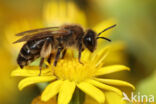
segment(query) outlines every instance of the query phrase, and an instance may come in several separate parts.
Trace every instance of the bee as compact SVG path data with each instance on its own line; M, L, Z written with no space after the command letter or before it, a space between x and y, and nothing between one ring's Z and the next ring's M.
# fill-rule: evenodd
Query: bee
M20 33L16 34L16 36L23 36L23 37L12 43L26 42L22 47L18 56L17 61L17 62L21 69L25 66L26 66L32 62L36 59L40 57L41 57L40 64L39 63L40 71L40 75L41 73L42 66L45 58L46 59L47 59L49 63L50 63L52 57L54 57L54 61L53 65L56 66L58 61L60 57L63 58L64 58L67 49L69 48L73 48L78 50L78 59L81 64L83 64L80 59L81 59L81 53L84 49L88 49L90 52L94 52L95 48L96 50L97 43L97 39L104 39L108 41L112 41L111 40L105 37L100 37L100 34L116 26L117 25L113 25L107 28L100 32L101 33L96 34L96 32L91 29L89 29L85 31L84 30L81 26L74 24L70 25L63 25L59 27L53 27L43 28L25 31Z

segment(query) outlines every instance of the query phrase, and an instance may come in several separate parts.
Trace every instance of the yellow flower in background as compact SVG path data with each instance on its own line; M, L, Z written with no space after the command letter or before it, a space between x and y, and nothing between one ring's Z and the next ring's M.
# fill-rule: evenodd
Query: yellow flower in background
M41 97L39 96L36 97L36 99L35 97L31 103L32 104L57 104L56 99L56 97L55 97L51 99L46 102L41 101Z
M10 80L10 75L11 69L13 69L15 67L12 62L11 57L11 55L4 49L0 47L0 85L1 83L0 87L1 91L0 89L0 104L4 104L13 102L15 98L16 96L17 98L16 90L17 92L16 86L17 82L13 80ZM11 95L15 94L14 95L14 96Z
M83 11L80 10L77 6L74 1L70 0L69 1L63 0L59 1L55 0L53 1L47 2L44 7L43 12L43 17L45 25L48 26L54 25L55 26L59 26L63 24L70 24L68 23L76 24L80 24L85 27L86 27L86 17Z
M15 70L12 72L12 76L22 76L27 77L20 81L20 82L18 86L20 90L28 86L36 83L47 82L51 82L44 90L42 93L41 98L42 101L47 101L52 98L58 94L58 104L68 104L70 101L76 88L78 88L94 99L100 104L105 102L105 100L107 101L108 96L106 96L105 92L114 92L120 96L122 97L122 91L116 87L114 86L126 86L130 87L134 89L134 86L127 82L119 80L114 79L110 79L99 77L99 76L103 75L103 76L108 74L117 72L125 70L129 70L129 68L125 66L121 65L117 65L103 66L105 58L108 55L110 46L106 46L108 47L100 49L97 50L93 53L88 52L87 50L82 53L82 61L84 65L80 64L76 58L70 53L68 53L66 57L64 59L60 60L59 61L56 67L54 67L50 63L50 65L45 62L49 67L42 70L42 75L38 76L39 71L39 67L26 67L22 70L19 68Z
M112 48L111 47L110 52L105 60L104 66L105 65L109 65L112 64L110 65L117 64L122 64L127 65L128 63L127 58L128 58L126 54L126 46L124 42L120 41L115 41L117 42L111 42L110 44Z

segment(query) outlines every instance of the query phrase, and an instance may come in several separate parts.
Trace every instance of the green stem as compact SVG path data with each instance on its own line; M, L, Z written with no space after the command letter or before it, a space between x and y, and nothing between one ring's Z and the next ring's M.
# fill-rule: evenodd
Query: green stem
M44 82L46 83L38 83L37 85L39 88L41 92L43 91L48 84L49 83Z
M69 104L83 104L85 98L85 94L80 90L77 88L76 88L74 93L72 99Z

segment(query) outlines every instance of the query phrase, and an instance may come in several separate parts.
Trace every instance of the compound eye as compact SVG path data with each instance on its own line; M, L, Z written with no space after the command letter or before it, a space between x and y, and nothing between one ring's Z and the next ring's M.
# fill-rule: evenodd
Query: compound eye
M95 34L96 35L94 31L90 30L88 30L86 34L86 36L85 36L83 41L86 48L88 48L92 53L94 51L96 44L96 40L95 36L96 38Z
M90 44L92 41L91 37L87 37L86 39Z
M86 37L85 42L86 40L86 45L92 45L92 38L90 37Z

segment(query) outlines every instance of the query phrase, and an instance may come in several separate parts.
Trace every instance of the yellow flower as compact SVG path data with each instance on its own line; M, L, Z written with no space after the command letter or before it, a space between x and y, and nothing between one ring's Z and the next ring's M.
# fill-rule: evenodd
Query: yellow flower
M51 82L44 90L41 96L41 100L43 101L47 101L52 98L58 94L58 104L68 104L70 101L76 88L78 88L94 99L99 103L104 103L106 99L107 100L108 96L106 96L105 92L114 92L120 96L122 96L122 91L116 87L119 86L127 86L132 88L135 89L133 85L127 82L119 80L111 79L104 78L99 76L103 75L103 76L108 74L117 72L125 70L129 70L129 68L125 66L121 65L117 65L103 66L105 58L108 55L110 46L105 47L107 48L98 49L93 53L88 52L87 50L82 53L82 59L81 59L84 64L84 65L80 64L77 59L78 58L74 58L73 54L69 51L64 59L60 60L59 61L56 67L53 67L52 63L50 65L46 62L45 62L49 67L42 70L42 75L38 76L39 72L38 67L32 66L26 67L22 70L19 68L15 70L12 72L12 76L22 76L27 77L20 81L20 82L18 86L20 90L28 86L36 83L47 82Z
M76 24L80 24L85 27L86 27L86 17L84 12L78 8L74 1L73 0L69 0L68 3L66 0L62 0L60 1L55 0L53 1L48 2L44 5L43 12L43 17L45 25L48 26L54 25L55 26L59 26L63 24L69 23Z

